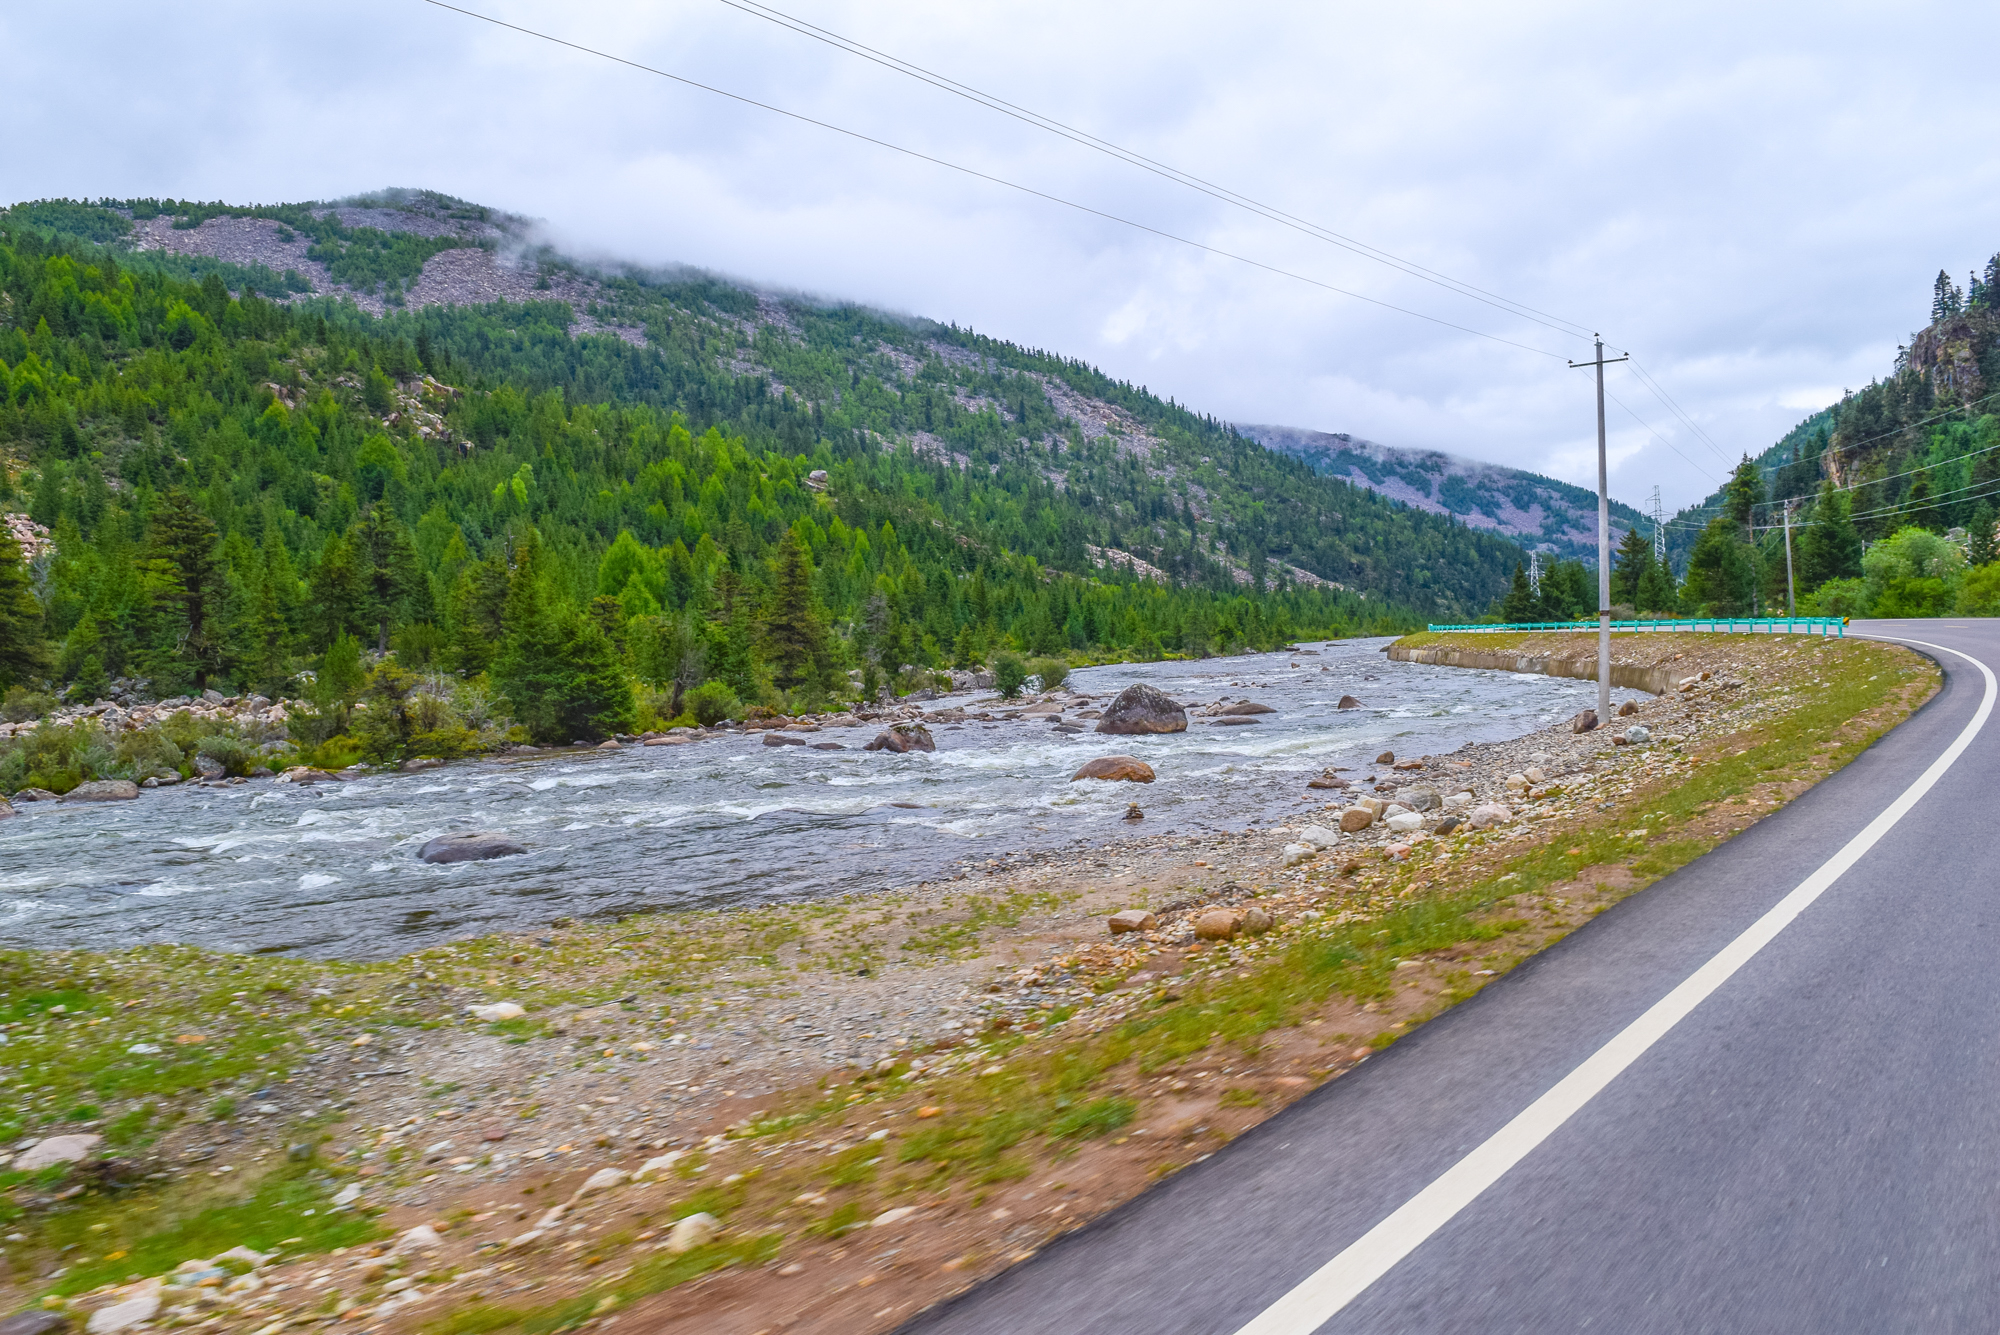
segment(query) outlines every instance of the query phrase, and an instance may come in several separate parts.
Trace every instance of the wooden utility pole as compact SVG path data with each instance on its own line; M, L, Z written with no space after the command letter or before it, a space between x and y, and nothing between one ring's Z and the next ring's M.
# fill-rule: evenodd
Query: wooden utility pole
M1598 668L1598 694L1597 717L1600 725L1608 724L1610 717L1610 552L1604 378L1605 356L1601 335L1594 338L1595 359L1585 363L1569 362L1571 368L1590 366L1596 369L1598 485L1598 589L1599 593ZM1619 363L1630 359L1627 355L1608 360Z

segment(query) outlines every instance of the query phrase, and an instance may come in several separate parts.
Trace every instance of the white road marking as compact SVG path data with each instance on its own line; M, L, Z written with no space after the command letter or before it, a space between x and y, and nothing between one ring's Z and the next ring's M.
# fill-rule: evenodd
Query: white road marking
M1473 1201L1554 1132L1770 942L1885 835L1931 789L1968 746L1992 714L2000 685L1985 663L1956 649L1901 637L1880 636L1958 656L1978 667L1984 678L1984 696L1974 716L1947 749L1881 813L1809 877L1680 984L1504 1126L1386 1218L1238 1330L1237 1335L1310 1335Z

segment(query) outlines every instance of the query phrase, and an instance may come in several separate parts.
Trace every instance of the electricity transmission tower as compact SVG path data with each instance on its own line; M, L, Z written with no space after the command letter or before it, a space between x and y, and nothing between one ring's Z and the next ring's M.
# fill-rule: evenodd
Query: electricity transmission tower
M1530 552L1530 564L1528 574L1531 590L1538 598L1540 594L1541 558L1541 552L1537 549Z
M1666 531L1664 526L1666 515L1664 510L1659 487L1655 485L1650 504L1650 516L1654 525L1653 539L1656 564L1664 565L1666 558Z

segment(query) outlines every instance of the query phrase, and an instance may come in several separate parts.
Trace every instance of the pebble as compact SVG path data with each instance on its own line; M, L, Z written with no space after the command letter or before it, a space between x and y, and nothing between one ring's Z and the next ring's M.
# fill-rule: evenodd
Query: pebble
M599 1170L586 1179L576 1192L577 1196L591 1195L623 1185L629 1180L630 1175L622 1170L608 1167Z
M467 1011L475 1018L483 1022L499 1022L519 1018L526 1014L524 1007L512 1002L500 1002L486 1005L475 1005L467 1007Z
M443 1239L429 1224L419 1224L405 1231L398 1236L395 1247L398 1251L409 1249L434 1249L443 1245Z
M155 1279L145 1282L151 1287L122 1301L99 1309L91 1314L85 1328L87 1335L112 1335L151 1320L159 1311L161 1304L159 1279Z
M1108 921L1108 929L1113 935L1130 932L1143 932L1153 930L1157 925L1157 920L1154 914L1143 909L1127 909L1111 915Z
M11 1167L16 1172L35 1172L58 1163L86 1160L103 1138L96 1134L80 1133L50 1137L42 1140L17 1155Z
M674 1254L681 1254L712 1243L719 1232L720 1221L710 1214L703 1212L687 1216L673 1225L666 1243L666 1250Z

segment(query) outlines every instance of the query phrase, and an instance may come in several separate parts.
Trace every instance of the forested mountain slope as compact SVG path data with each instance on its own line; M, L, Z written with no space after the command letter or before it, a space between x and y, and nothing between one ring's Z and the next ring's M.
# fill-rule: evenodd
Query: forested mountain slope
M1786 591L1782 522L1786 507L1792 510L1794 584L1811 610L1873 615L1994 614L2000 611L2000 566L1995 566L1995 519L2000 500L2000 255L1962 289L1940 272L1931 292L1929 323L1902 346L1888 375L1806 419L1772 447L1740 464L1729 485L1674 518L1670 549L1720 606L1782 608Z
M687 686L715 677L747 699L843 689L849 671L972 662L1009 647L1036 653L1197 653L1482 610L1503 590L1519 548L1314 472L1218 423L1078 363L936 324L757 292L701 274L588 271L539 246L524 224L460 202L420 193L331 206L248 208L132 200L113 207L43 202L0 213L0 437L10 489L52 541L33 556L39 628L14 627L13 678L30 679L39 652L54 683L93 688L105 675L276 689L343 638L394 646L405 666L496 672L537 645L581 673Z
M1303 459L1322 475L1336 477L1431 513L1454 515L1476 530L1512 538L1525 547L1595 566L1597 546L1596 492L1530 472L1440 452L1387 446L1341 433L1326 433L1290 427L1244 424L1236 429L1267 447ZM1614 546L1635 526L1650 536L1651 522L1630 506L1613 499L1610 504Z

